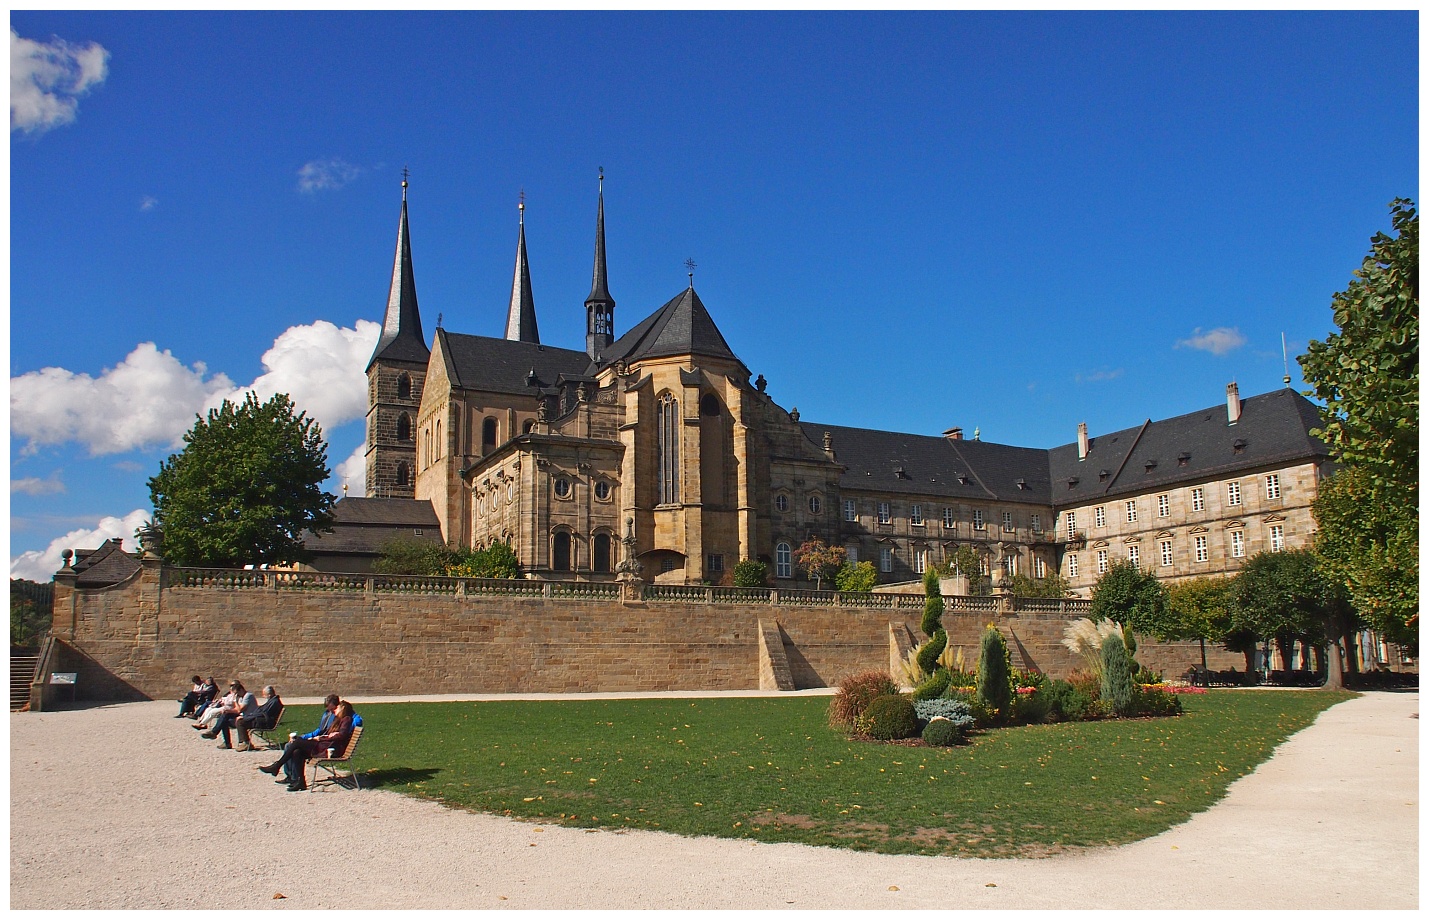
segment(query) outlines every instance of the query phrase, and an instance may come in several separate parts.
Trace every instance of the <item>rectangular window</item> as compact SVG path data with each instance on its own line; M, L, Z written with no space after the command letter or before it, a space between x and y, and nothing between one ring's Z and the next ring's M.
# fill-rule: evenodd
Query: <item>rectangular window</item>
M1278 474L1268 474L1265 481L1266 499L1271 500L1280 499L1281 493Z
M847 522L857 522L856 504L855 500L849 499L843 500L844 520Z
M1066 558L1066 567L1069 578L1074 578L1078 576L1078 557L1074 554L1069 554Z
M1097 506L1094 511L1094 526L1101 528L1106 526L1106 521L1105 506Z
M1270 525L1270 548L1272 552L1280 552L1284 550L1284 534L1282 525Z
M920 503L910 505L909 522L911 526L923 526L924 522Z
M1002 561L1002 565L1005 575L1010 578L1016 575L1016 557L1012 555L1006 555Z
M877 512L877 523L885 525L891 523L891 513L889 503L885 502L879 502Z
M1245 548L1244 535L1243 531L1237 530L1231 532L1231 554L1233 558L1241 558L1245 556Z
M859 560L859 547L855 544L851 544L845 547L846 551L846 558L848 563L856 565Z
M1042 579L1046 577L1046 565L1045 560L1039 556L1034 558L1033 563L1034 577L1038 579Z
M1194 537L1195 543L1195 558L1198 563L1202 563L1207 562L1209 557L1208 548L1208 541L1206 535L1198 535Z
M1068 511L1065 515L1065 523L1066 539L1071 540L1075 538L1076 534L1076 513Z
M985 528L982 510L973 510L973 526L974 530L984 530Z
M776 563L776 578L792 578L793 574L791 549L789 544L780 542L776 547L775 557Z
M1162 494L1157 497L1157 511L1158 517L1167 517L1170 513L1170 503L1169 494Z
M669 557L662 559L660 568L662 573L674 571L675 567L675 560Z
M707 568L710 573L721 573L724 569L723 558L723 554L707 554Z
M893 548L885 546L880 548L880 571L887 573L893 572Z
M1013 523L1013 514L1010 512L1002 512L1002 527L1005 532L1012 532L1016 530Z
M1203 512L1205 507L1204 498L1204 488L1194 488L1191 495L1192 501L1192 510L1195 512Z
M1040 533L1042 529L1041 526L1040 514L1034 512L1031 516L1031 530L1035 533Z
M1139 569L1140 564L1139 553L1139 546L1134 544L1127 547L1127 558L1130 563Z
M1126 519L1127 523L1135 523L1137 520L1137 510L1135 500L1128 500L1126 503Z
M1241 503L1241 491L1240 482L1233 482L1228 483L1228 504L1231 506L1239 506Z
M926 570L926 549L918 548L913 551L913 557L914 571L919 574L923 574Z
M1161 566L1165 567L1169 567L1173 565L1173 552L1172 541L1168 539L1159 542Z
M1096 554L1097 564L1097 570L1098 574L1104 574L1108 568L1108 559L1106 550L1098 550Z
M955 515L953 507L944 507L942 515L943 527L946 529L952 529L955 525Z

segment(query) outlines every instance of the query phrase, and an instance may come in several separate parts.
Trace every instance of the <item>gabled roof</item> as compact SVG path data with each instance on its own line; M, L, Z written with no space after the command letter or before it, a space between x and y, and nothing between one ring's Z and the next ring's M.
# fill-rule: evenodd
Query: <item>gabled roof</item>
M122 539L114 538L107 540L96 550L76 550L72 568L77 573L76 586L86 588L103 587L117 584L128 579L140 569L141 565L137 558L122 549Z
M1053 448L1049 453L1054 503L1063 505L1091 500L1100 495L1134 494L1196 480L1216 478L1241 469L1252 469L1298 460L1321 460L1329 457L1328 447L1309 432L1321 423L1316 405L1288 388L1244 399L1238 423L1229 425L1226 407L1221 405L1091 438L1087 460L1078 462L1076 443ZM1078 479L1076 486L1067 485L1070 478Z
M332 514L334 524L363 525L387 525L439 528L439 521L429 501L402 498L346 497L334 503Z
M584 352L525 342L456 333L438 329L436 334L452 386L457 388L511 394L537 396L537 387L528 386L527 377L534 370L540 385L550 387L563 374L569 377L584 375L591 363L589 356Z
M423 334L416 295L409 234L406 195L406 183L404 179L403 196L392 276L381 336L367 367L368 370L378 358L425 364L430 356Z
M999 500L1048 504L1050 499L1046 450L976 441L954 441L947 438L799 422L804 433L815 445L822 445L825 431L831 435L836 461L848 467L841 479L841 488L900 494L936 496L972 500Z
M439 520L428 500L350 497L341 499L333 505L333 530L321 534L305 531L302 538L305 548L317 554L357 554L376 555L381 553L383 545L396 536L420 542L442 543ZM419 535L414 532L419 529L424 532Z
M619 338L603 357L605 365L622 359L629 363L649 358L690 355L738 360L693 288L688 288Z

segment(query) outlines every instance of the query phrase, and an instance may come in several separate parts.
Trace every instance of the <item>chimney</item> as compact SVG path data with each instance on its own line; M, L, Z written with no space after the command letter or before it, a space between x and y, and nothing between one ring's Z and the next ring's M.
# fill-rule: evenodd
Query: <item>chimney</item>
M953 427L943 432L943 436L949 440L958 441L963 440L963 429L960 427Z
M1226 391L1226 395L1228 419L1228 424L1233 425L1237 423L1241 414L1241 403L1238 390L1238 385L1234 382L1227 385Z
M1084 461L1087 456L1089 448L1088 430L1087 423L1079 423L1077 430L1078 456L1079 461Z

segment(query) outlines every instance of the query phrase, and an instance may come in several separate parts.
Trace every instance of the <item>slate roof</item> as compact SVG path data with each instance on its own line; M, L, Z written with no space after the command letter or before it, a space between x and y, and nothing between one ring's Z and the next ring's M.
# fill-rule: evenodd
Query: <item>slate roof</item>
M367 367L379 358L425 364L430 356L422 330L416 294L408 225L405 182L392 277L381 336Z
M830 432L836 460L848 468L841 478L841 488L899 494L1037 503L1056 507L1077 504L1100 497L1144 493L1182 483L1223 477L1241 469L1261 468L1296 461L1328 459L1326 445L1308 433L1320 424L1317 407L1296 392L1286 389L1244 399L1239 422L1228 426L1225 405L1092 437L1086 461L1078 461L1076 442L1047 450L1007 445L801 422L802 431L815 445L822 445L824 432Z
M617 340L603 357L604 363L609 364L622 359L629 363L649 358L688 355L739 360L731 349L693 288L687 288Z
M423 500L388 498L360 498L350 497L337 500L332 511L334 521L332 532L319 534L308 531L303 534L304 545L309 551L322 554L379 554L384 543L399 536L418 541L442 543L439 520L429 501ZM414 534L415 529L423 529L423 535Z
M77 587L91 588L110 586L126 580L140 570L141 565L137 557L122 550L122 539L108 539L96 550L76 550L71 566L77 575L76 582Z
M513 289L509 305L505 338L509 340L536 343L540 341L530 274L523 220L520 225L516 260L513 278Z
M436 334L446 359L447 368L453 387L501 393L536 396L536 389L527 385L527 377L533 368L542 386L552 386L559 376L576 377L585 375L591 363L589 356L584 352L525 342L456 333L438 329Z

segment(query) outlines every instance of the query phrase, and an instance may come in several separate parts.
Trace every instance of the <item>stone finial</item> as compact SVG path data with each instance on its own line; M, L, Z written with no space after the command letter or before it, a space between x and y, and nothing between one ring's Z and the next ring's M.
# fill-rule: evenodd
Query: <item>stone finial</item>
M791 409L789 414L791 419L792 420L797 423L800 418L800 414L798 409L795 407Z
M766 393L767 382L764 376L761 374L756 378L755 383L756 389L761 393Z
M72 549L64 549L61 554L63 563L62 567L62 571L71 569L71 564L74 554Z

